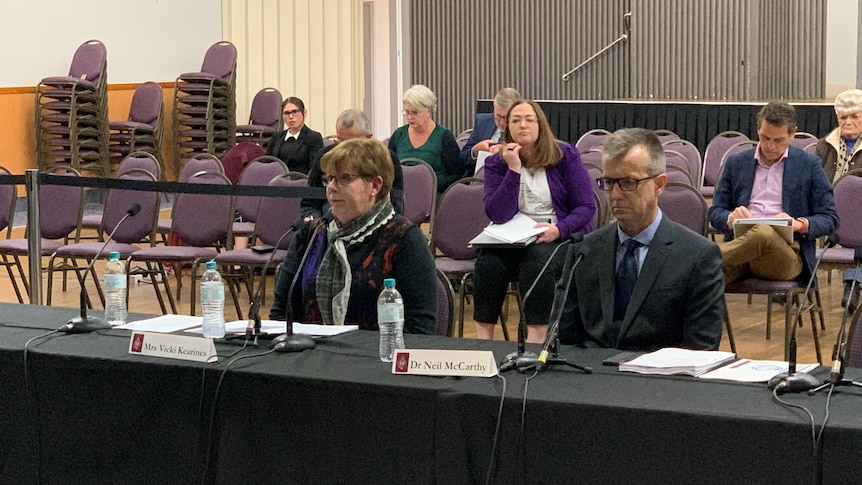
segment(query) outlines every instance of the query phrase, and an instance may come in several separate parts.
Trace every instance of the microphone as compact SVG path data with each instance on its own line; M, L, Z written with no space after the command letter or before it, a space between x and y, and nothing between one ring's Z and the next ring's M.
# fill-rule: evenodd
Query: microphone
M526 334L525 309L526 303L539 279L543 276L547 268L558 252L563 246L574 243L578 243L582 241L584 237L583 232L575 232L557 246L543 266L522 299L518 327L518 347L516 352L506 355L499 365L498 372L505 372L515 369L522 371L526 370L535 366L537 357L535 353L527 352L525 348L526 342Z
M540 371L545 367L550 350L556 341L559 331L559 326L568 293L570 289L571 283L575 270L580 263L589 253L589 247L582 247L577 246L569 249L561 277L556 286L553 304L551 314L551 323L542 350L539 355L536 365L536 371ZM574 263L572 255L577 248L578 255Z
M295 335L293 332L292 297L294 290L302 272L314 241L321 229L329 225L333 218L332 212L330 208L320 219L311 236L295 273L287 294L288 301L286 307L291 310L286 322L286 334L275 338L272 343L272 349L277 352L300 352L309 349L315 348L316 344L312 338L301 335Z
M72 319L65 325L60 327L57 331L67 333L88 333L97 330L111 328L111 325L102 319L97 317L87 315L87 308L88 294L85 285L86 278L91 271L96 261L103 252L105 248L112 240L115 233L123 222L128 218L137 215L141 210L140 204L134 203L115 226L104 243L99 249L93 258L85 271L81 282L80 305L80 316Z
M820 382L814 377L807 373L796 373L797 360L796 329L800 321L803 309L808 306L808 297L822 259L827 250L837 244L839 240L838 235L832 234L827 237L824 249L817 258L796 313L793 323L788 346L788 372L778 374L769 380L768 385L769 390L775 390L777 394L805 392L819 386Z
M256 292L252 300L248 315L249 320L246 331L246 341L249 341L254 334L255 337L261 335L261 320L260 311L262 290L269 267L274 260L283 240L290 234L296 231L303 223L303 219L301 217L295 222L281 235L268 259L262 269L260 278Z

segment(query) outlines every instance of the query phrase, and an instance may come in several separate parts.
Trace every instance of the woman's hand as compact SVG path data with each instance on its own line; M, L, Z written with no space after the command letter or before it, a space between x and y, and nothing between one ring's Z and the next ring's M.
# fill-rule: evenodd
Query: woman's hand
M508 167L511 170L520 174L522 164L519 155L521 149L521 145L517 143L509 143L500 151L501 155L501 158Z
M556 225L546 222L542 222L537 224L533 227L547 227L547 230L537 235L536 243L546 243L555 241L560 238L560 232Z

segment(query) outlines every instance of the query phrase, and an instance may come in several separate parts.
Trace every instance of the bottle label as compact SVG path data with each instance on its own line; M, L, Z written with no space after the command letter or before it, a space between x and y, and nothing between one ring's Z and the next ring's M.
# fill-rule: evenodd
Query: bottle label
M209 282L201 285L201 303L207 303L217 301L224 301L224 288L223 284L215 282Z
M104 277L104 285L105 291L108 291L120 289L124 290L126 287L126 276L123 274L106 274Z
M378 321L383 323L392 322L403 321L404 317L404 310L403 305L394 304L378 305Z

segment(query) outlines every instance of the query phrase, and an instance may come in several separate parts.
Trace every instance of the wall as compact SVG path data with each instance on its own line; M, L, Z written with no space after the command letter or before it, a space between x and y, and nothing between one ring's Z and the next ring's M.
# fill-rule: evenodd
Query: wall
M862 86L862 79L859 74L860 66L859 57L862 53L859 48L862 41L859 29L859 20L862 15L858 0L830 0L827 4L827 18L826 89L825 98L831 101L839 92L857 87Z

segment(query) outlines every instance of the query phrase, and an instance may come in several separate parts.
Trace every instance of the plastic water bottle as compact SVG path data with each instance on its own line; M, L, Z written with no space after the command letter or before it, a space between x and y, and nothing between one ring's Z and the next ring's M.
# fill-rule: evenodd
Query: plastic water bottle
M119 252L109 252L109 259L105 268L104 284L105 308L105 319L109 325L121 325L126 323L127 316L126 299L126 278L124 265L119 259Z
M217 270L215 261L208 261L206 264L206 270L201 278L200 291L200 297L203 316L203 322L202 329L204 338L220 338L225 336L224 305L225 298L223 281L221 276Z
M387 277L384 281L384 288L379 297L377 303L378 323L380 336L379 351L379 356L382 362L392 362L395 350L405 348L403 337L404 317L404 309L402 297L395 287L395 280Z

